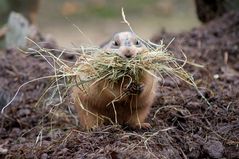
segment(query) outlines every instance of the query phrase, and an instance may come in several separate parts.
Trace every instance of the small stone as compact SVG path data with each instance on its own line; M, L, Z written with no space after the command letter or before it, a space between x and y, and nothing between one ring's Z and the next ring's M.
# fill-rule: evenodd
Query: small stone
M8 150L8 149L0 147L0 154L4 155L7 154Z
M223 156L224 151L224 147L220 141L214 140L210 140L204 144L203 147L203 148L207 154L211 157L216 159L218 158L222 158Z
M41 156L41 159L47 159L48 158L48 154L47 153L43 153Z
M215 78L213 79L218 79L219 77L218 73L217 75L216 73L213 77Z
M25 108L26 109L21 109L19 110L17 115L20 117L22 117L30 115L31 111L29 109Z
M19 128L13 128L10 134L9 133L9 137L14 138L18 137L20 135L21 131Z

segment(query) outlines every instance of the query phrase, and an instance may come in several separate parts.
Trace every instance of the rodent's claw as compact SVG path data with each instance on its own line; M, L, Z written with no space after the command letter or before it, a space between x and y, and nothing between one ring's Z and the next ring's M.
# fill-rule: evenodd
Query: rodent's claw
M139 93L143 92L144 88L144 84L140 84L139 86L138 84L138 90L141 92Z
M126 89L126 93L127 92L131 94L138 94L142 93L142 92L144 89L144 84L131 83Z
M140 129L151 129L152 127L150 124L145 122L146 123L137 123L135 126L135 128Z

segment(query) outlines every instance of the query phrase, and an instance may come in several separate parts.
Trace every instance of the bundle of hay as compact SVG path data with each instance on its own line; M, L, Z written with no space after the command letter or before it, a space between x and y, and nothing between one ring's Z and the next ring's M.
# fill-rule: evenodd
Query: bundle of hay
M192 79L190 75L183 69L183 65L187 62L186 61L181 65L178 64L177 61L183 61L178 59L177 59L171 54L167 51L162 42L160 46L158 44L156 48L148 48L148 50L143 52L139 54L134 58L129 59L125 59L121 57L113 51L106 50L99 48L83 48L82 46L81 53L76 62L73 66L69 66L65 65L58 70L62 73L62 76L67 77L68 81L68 86L72 86L77 85L83 88L87 87L91 84L104 79L108 81L112 84L127 76L131 78L132 82L138 82L142 72L146 72L159 79L161 79L163 74L175 76L191 84L192 84Z
M55 95L58 91L58 95L60 95L60 100L62 103L62 98L68 91L68 90L74 86L77 86L83 90L95 83L104 80L108 81L112 86L120 80L125 77L130 78L133 83L137 83L140 79L142 72L146 72L158 79L162 79L166 75L178 78L182 80L195 88L196 90L209 105L210 105L206 99L198 89L194 81L193 76L183 69L185 64L189 64L198 67L203 67L203 66L193 63L188 62L186 56L182 53L186 59L178 59L171 53L167 49L171 42L166 46L164 44L162 40L160 44L155 44L151 42L147 42L143 41L148 49L145 51L137 54L135 58L127 59L121 57L114 51L118 50L112 50L94 47L82 47L78 48L78 52L73 52L77 57L77 61L72 65L67 62L60 57L68 51L64 50L61 53L57 56L52 53L53 50L42 48L30 39L28 39L32 42L39 48L33 52L36 52L46 60L54 69L55 75L49 76L54 78L51 88L55 89ZM48 60L48 56L53 59L53 63ZM48 77L42 77L45 78L50 78Z

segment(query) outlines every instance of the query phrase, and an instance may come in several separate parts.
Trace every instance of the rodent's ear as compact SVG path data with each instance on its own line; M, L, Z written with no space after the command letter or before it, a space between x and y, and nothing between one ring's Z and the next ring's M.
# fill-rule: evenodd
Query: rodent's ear
M109 44L110 46L110 42L113 41L114 38L117 33L118 35L118 32L114 33L112 37L108 40L100 45L100 48L104 48L108 47Z

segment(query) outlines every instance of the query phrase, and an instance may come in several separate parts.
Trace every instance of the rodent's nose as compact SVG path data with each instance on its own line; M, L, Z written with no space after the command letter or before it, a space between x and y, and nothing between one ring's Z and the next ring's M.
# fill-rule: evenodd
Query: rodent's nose
M135 53L133 52L135 51L130 48L128 48L123 51L123 55L127 58L132 58L133 57Z

